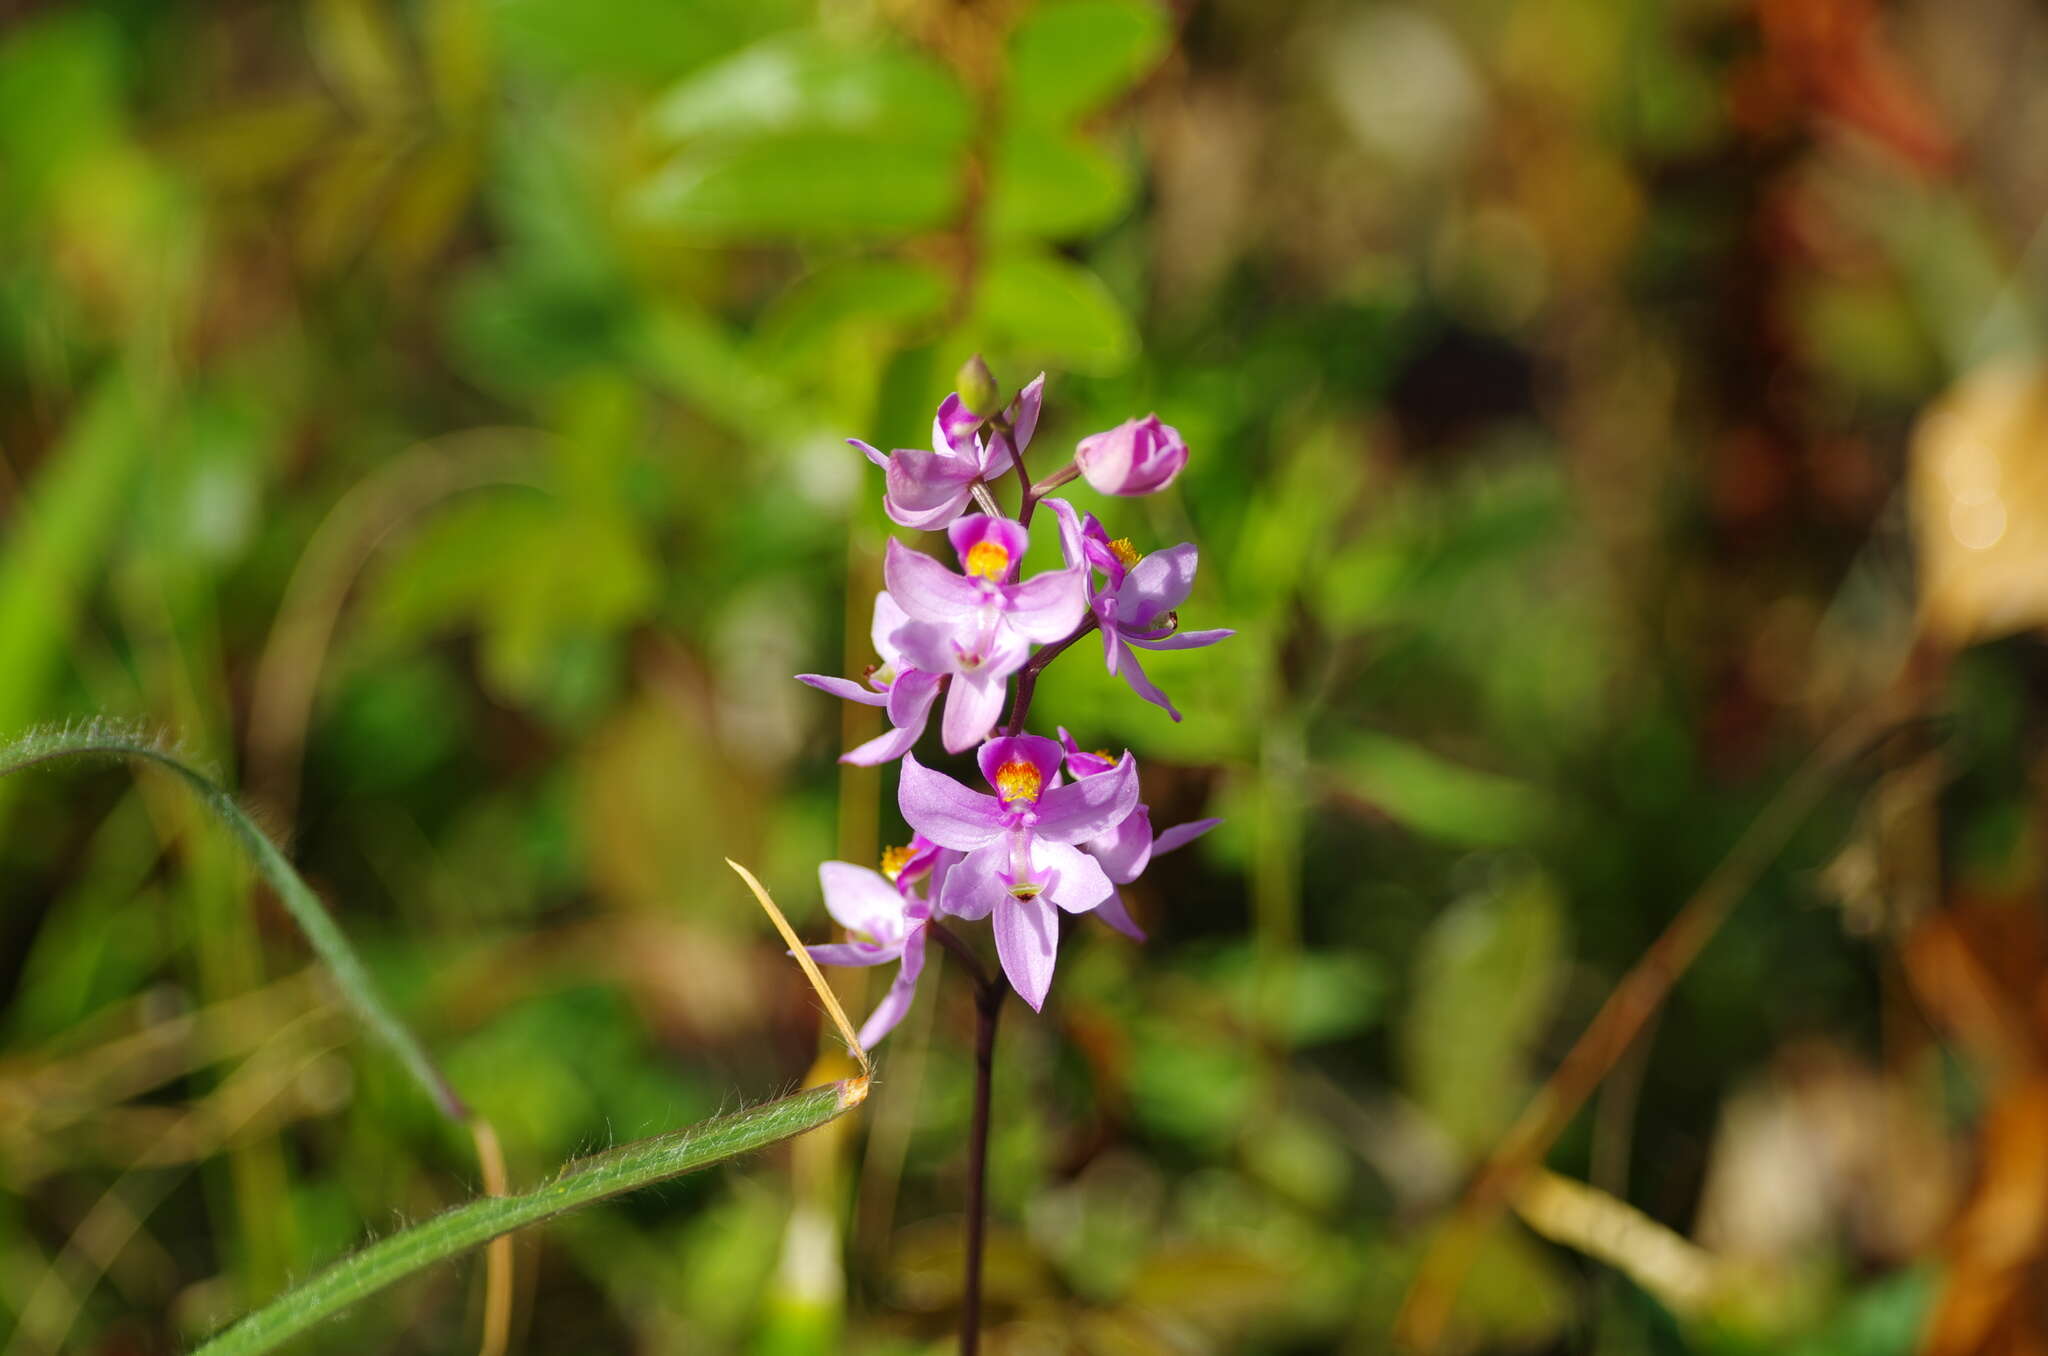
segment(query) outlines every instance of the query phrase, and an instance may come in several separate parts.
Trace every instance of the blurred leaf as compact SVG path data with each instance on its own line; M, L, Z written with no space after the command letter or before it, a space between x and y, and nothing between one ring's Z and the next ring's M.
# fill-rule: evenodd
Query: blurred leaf
M4 170L10 218L37 208L65 170L115 142L120 133L122 118L120 35L113 19L105 13L82 7L51 11L8 32L0 51L0 170Z
M170 134L167 144L171 155L212 184L226 190L266 185L302 168L310 155L341 118L329 98L310 92L210 113Z
M1912 523L1919 556L1921 608L1924 625L1947 644L1958 646L2048 624L2048 455L2048 371L2037 365L2007 363L1980 369L1963 379L1924 415L1913 437L1908 485Z
M725 54L749 40L796 18L800 11L794 0L692 0L687 5L671 0L494 0L491 16L500 44L509 59L532 69L573 77L604 77L648 83L672 79Z
M643 218L705 240L720 241L762 237L845 239L904 233L938 227L953 215L961 186L958 158L951 146L890 140L866 134L804 133L731 145L700 145L678 155L635 198L636 209Z
M1052 123L1077 119L1124 90L1157 61L1165 50L1171 35L1167 7L1156 0L1055 0L1036 6L1011 36L1005 113L1020 122Z
M1110 375L1126 367L1138 344L1130 319L1096 274L1059 256L1030 249L1013 249L991 258L980 281L975 323L983 350L1015 354L1027 370L1036 364L1094 375Z
M457 125L472 122L484 111L494 89L488 6L492 0L424 0L421 42L431 88L443 115Z
M1574 1308L1570 1274L1544 1246L1510 1223L1493 1230L1479 1244L1458 1299L1453 1322L1454 1331L1475 1332L1483 1342L1521 1349L1534 1349L1557 1337L1571 1320Z
M1211 986L1231 1004L1236 1019L1247 1028L1298 1046L1326 1043L1370 1029L1382 1018L1390 980L1382 963L1370 955L1305 951L1289 960L1285 985L1266 983L1255 954L1250 946L1233 946L1202 968L1202 983Z
M1327 761L1333 782L1344 792L1360 798L1404 826L1431 837L1466 846L1501 846L1530 841L1546 822L1544 799L1539 790L1512 779L1462 766L1417 745L1377 733L1360 731L1344 736Z
M382 0L314 0L308 9L309 43L315 59L334 86L361 116L385 121L402 114L413 101L403 39Z
M111 370L73 414L56 449L29 491L25 506L16 513L0 559L0 729L20 729L46 712L45 700L90 594L97 569L111 547L153 434L127 370ZM11 784L0 792L0 815L16 793Z
M987 209L989 230L999 237L1075 238L1112 223L1129 205L1131 179L1123 165L1077 137L1031 127L1017 127L1006 132L996 148Z
M919 261L891 258L856 258L829 263L801 278L772 303L753 328L753 344L765 363L787 373L814 375L839 340L851 332L860 343L872 343L878 332L914 328L938 321L946 303L948 283L933 266Z
M1527 1095L1524 1060L1551 1008L1564 966L1562 903L1546 880L1531 872L1450 906L1433 924L1420 945L1412 970L1413 997L1400 1034L1402 1062L1411 1095L1446 1134L1475 1155L1488 1149Z
M677 141L750 139L812 133L867 135L880 142L951 150L963 146L970 129L971 112L964 92L941 64L914 53L833 42L820 34L806 31L777 36L686 80L666 93L650 115L656 132Z
M1205 1040L1176 1023L1160 1020L1139 1025L1131 1072L1130 1095L1141 1123L1213 1152L1230 1143L1244 1125L1260 1086L1247 1051L1214 1037Z

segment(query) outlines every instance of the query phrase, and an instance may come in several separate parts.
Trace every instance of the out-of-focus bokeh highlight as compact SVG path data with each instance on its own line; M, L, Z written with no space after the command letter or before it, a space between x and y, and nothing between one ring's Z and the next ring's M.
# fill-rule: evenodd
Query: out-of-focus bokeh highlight
M833 763L873 728L788 675L861 671L884 531L879 479L843 437L918 447L961 359L980 350L1009 388L1049 371L1041 474L1080 436L1156 409L1195 450L1169 494L1089 504L1141 547L1201 543L1190 622L1237 638L1151 666L1187 720L1139 704L1080 647L1040 684L1036 709L1092 746L1136 750L1155 824L1228 817L1131 892L1145 947L1089 923L1071 932L1046 1014L1004 1023L993 1154L989 1349L1006 1353L1378 1352L1425 1331L1441 1352L2026 1353L2048 1350L2048 762L2048 364L2048 15L2020 0L993 0L325 0L29 3L0 18L0 733L106 712L168 732L258 807L530 1185L567 1158L793 1087L831 1047L810 994L721 858L753 864L807 937L825 939L814 865L902 841L892 777ZM474 1192L469 1145L359 1031L232 845L169 783L111 768L0 781L0 1354L172 1352L365 1238ZM787 1150L575 1216L518 1239L513 1351L912 1353L947 1349L958 1280L969 996L945 976L881 1050L881 1079L862 1113ZM1726 913L1499 1209L1455 1214L1468 1185L1640 955L1721 868ZM476 1264L426 1273L321 1329L303 1351L440 1353L474 1346L483 1296ZM1816 773L1809 752L1862 725L1873 737ZM1782 820L1782 851L1735 846Z

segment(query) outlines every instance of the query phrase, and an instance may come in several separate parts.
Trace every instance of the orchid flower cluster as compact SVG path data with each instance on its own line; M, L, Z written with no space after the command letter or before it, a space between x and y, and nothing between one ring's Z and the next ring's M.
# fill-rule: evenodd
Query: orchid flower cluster
M879 870L835 860L819 868L824 903L851 940L807 949L823 965L900 965L894 982L858 1035L870 1047L892 1030L911 1006L931 931L942 919L991 920L996 949L1008 984L1035 1010L1042 1007L1054 972L1062 913L1090 914L1135 940L1145 940L1120 895L1157 855L1186 844L1221 821L1206 818L1154 833L1133 756L1088 751L1062 727L1056 739L1025 731L1037 674L1056 656L1092 631L1100 632L1107 669L1178 722L1181 714L1145 673L1135 652L1191 649L1215 644L1231 630L1181 630L1178 611L1191 592L1198 558L1192 542L1141 556L1128 539L1112 539L1096 516L1046 492L1079 478L1111 497L1144 495L1170 485L1190 455L1178 432L1151 415L1080 440L1071 463L1034 485L1023 467L1038 422L1045 378L1042 373L1002 408L993 378L977 357L962 369L961 386L936 410L932 449L881 450L849 439L884 474L886 514L901 527L945 533L959 568L891 539L871 631L878 662L860 681L806 673L799 680L844 699L884 709L891 729L841 756L843 762L872 766L901 759L899 804L913 839L884 853ZM922 764L912 752L943 695L939 742L950 755L973 751L989 795ZM1056 515L1063 568L1022 578L1032 515L1042 503ZM1021 496L1016 518L1004 516L994 498L1002 477L1012 473Z

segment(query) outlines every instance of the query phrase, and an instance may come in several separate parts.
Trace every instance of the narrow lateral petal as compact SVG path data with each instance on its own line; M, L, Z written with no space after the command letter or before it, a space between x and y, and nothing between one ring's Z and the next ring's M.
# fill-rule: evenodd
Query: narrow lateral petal
M1152 846L1152 855L1156 856L1176 849L1199 837L1222 823L1222 818L1211 818L1200 819L1169 827L1158 835Z
M898 949L893 946L884 947L861 943L810 945L803 949L819 964L840 967L870 967L898 959Z
M899 808L912 827L939 845L969 852L991 842L1002 833L1001 807L994 797L976 793L949 776L923 767L913 755L905 754L899 787Z
M843 753L837 761L854 766L877 766L896 760L911 749L923 732L924 722L920 721L914 726L896 727Z
M863 1048L871 1049L893 1030L910 1008L914 1000L917 981L922 968L926 934L926 929L920 926L911 933L904 946L901 968L884 997L860 1028L857 1039Z
M1034 833L1055 842L1078 843L1101 835L1134 811L1139 793L1136 763L1128 751L1116 768L1044 792L1039 800Z
M868 706L882 706L887 704L889 697L887 693L877 692L863 684L849 679L827 675L799 674L797 680L828 694Z
M1132 649L1120 640L1118 644L1118 658L1112 670L1122 676L1139 696L1165 710L1175 722L1181 721L1182 716L1162 691L1150 681Z
M860 439L848 438L847 442L862 452L870 462L886 471L889 460L888 456L872 445Z
M1129 644L1153 650L1185 650L1205 647L1219 642L1234 635L1235 631L1231 629L1211 629L1213 630L1180 631L1155 639L1150 639L1125 631L1121 637Z
M1050 905L1038 898L1020 900L1005 892L994 907L993 930L1004 973L1021 998L1036 1011L1041 1009L1050 985L1055 965L1059 932L1058 916Z
M1147 941L1147 935L1133 920L1119 891L1112 890L1111 895L1093 911L1093 916L1135 941L1142 942Z

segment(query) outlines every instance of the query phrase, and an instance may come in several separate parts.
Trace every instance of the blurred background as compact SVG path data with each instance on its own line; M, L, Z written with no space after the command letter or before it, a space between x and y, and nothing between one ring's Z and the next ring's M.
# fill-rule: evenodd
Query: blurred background
M1449 1352L2030 1353L2048 1350L2048 936L2042 913L2048 594L2048 371L2042 365L2048 18L2026 0L1175 0L230 0L206 4L13 2L0 26L0 733L107 712L169 733L241 791L290 850L529 1185L564 1160L832 1074L813 999L720 858L753 864L809 938L826 938L814 867L904 839L890 776L835 765L869 720L787 675L862 671L885 522L878 478L842 438L918 447L961 359L980 350L1009 389L1049 371L1041 472L1084 434L1156 409L1195 449L1174 490L1144 501L1074 497L1144 549L1194 539L1204 566L1187 618L1238 637L1150 667L1188 717L1178 726L1078 658L1051 668L1034 709L1092 746L1135 750L1156 823L1229 818L1131 891L1150 944L1075 929L1042 1018L1010 1005L996 1089L990 1348L1006 1353L1383 1352L1402 1320ZM474 1192L471 1149L345 1014L284 914L178 787L114 767L0 782L0 1352L169 1353L360 1241ZM906 1353L947 1350L957 1292L969 995L941 963L860 1114L780 1151L595 1209L519 1238L514 1351ZM1697 960L1628 1017L1537 1173L1453 1236L1459 1194L1632 965L1708 879ZM420 1276L319 1330L307 1352L472 1349L482 1295L475 1261Z

